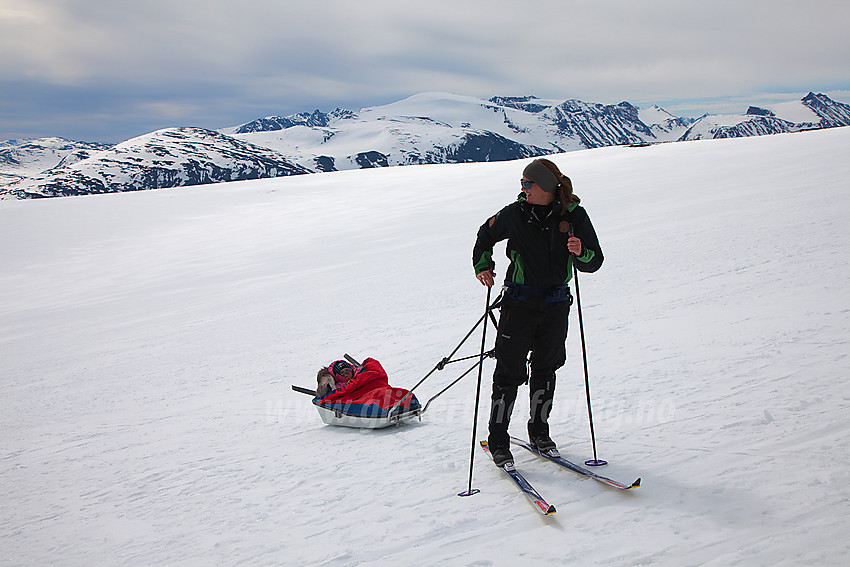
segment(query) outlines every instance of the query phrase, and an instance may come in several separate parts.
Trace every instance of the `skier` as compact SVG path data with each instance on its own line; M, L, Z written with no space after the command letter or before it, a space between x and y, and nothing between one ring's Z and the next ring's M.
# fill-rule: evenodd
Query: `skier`
M566 361L566 340L569 314L572 297L568 284L572 276L572 266L583 272L596 272L603 262L603 254L589 216L574 193L571 181L548 159L535 159L524 169L521 183L522 191L515 202L506 206L479 228L473 251L473 263L477 279L485 286L492 287L495 282L493 247L497 242L507 239L506 254L510 260L503 287L504 292L495 347L496 367L493 377L488 442L495 464L500 467L513 462L508 427L519 385L529 382L530 417L527 426L530 443L542 452L556 451L556 445L550 437L548 419L552 406L555 384L555 373ZM531 374L527 369L529 351Z

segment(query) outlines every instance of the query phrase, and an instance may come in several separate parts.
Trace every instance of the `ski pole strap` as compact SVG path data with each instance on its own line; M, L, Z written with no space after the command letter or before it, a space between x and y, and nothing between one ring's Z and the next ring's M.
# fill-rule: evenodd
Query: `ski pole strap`
M530 299L542 299L547 303L555 303L568 302L571 304L573 299L568 285L559 286L555 286L548 288L537 288L511 282L505 282L504 289L506 296L512 299L522 301L526 301Z
M491 319L493 318L492 311L501 307L501 305L505 297L505 289L504 285L499 294L493 303L489 305L488 312L489 316L490 314ZM498 326L494 320L493 322Z

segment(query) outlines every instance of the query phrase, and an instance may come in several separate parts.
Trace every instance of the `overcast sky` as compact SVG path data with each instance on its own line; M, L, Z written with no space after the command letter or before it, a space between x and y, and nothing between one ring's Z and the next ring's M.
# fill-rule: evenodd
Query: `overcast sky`
M55 135L78 140L115 142L168 126L198 126L212 129L241 124L267 115L381 105L424 91L440 91L480 97L532 95L563 100L571 98L608 104L626 100L638 106L658 104L677 116L697 116L705 112L744 112L749 104L799 98L812 89L850 103L850 3L846 0L554 0L534 1L480 0L361 0L357 2L342 0L0 0L0 140Z

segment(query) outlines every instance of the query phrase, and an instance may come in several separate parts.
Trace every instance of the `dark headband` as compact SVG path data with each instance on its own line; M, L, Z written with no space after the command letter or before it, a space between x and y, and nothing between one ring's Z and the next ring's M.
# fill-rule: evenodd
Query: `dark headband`
M539 160L534 160L523 170L523 175L535 183L546 192L551 193L556 193L560 182L552 171Z

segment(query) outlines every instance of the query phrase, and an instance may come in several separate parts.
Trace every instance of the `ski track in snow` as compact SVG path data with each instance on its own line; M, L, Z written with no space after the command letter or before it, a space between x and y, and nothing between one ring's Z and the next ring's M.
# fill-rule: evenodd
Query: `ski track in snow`
M395 386L410 387L452 350L483 312L485 295L471 274L470 253L478 225L516 196L523 162L387 168L135 193L0 203L0 480L0 562L4 565L303 565L344 566L398 563L420 565L842 565L848 550L850 463L847 298L850 128L785 135L592 150L554 156L571 177L600 235L606 261L599 273L579 275L599 454L611 463L602 473L625 482L642 476L642 488L622 494L516 449L518 469L559 511L542 519L478 448L474 452L474 497L458 498L468 482L476 371L435 401L421 421L375 432L323 426L308 396L291 391L290 384L313 386L316 369L344 353L380 359ZM591 457L577 319L572 313L568 364L560 372L551 429L564 454L579 461ZM416 392L423 403L470 366L464 361L435 374ZM492 362L485 363L477 438L484 438ZM521 390L511 432L523 435L526 394ZM474 354L481 342L477 332L458 355ZM495 255L500 276L507 264L501 247Z

